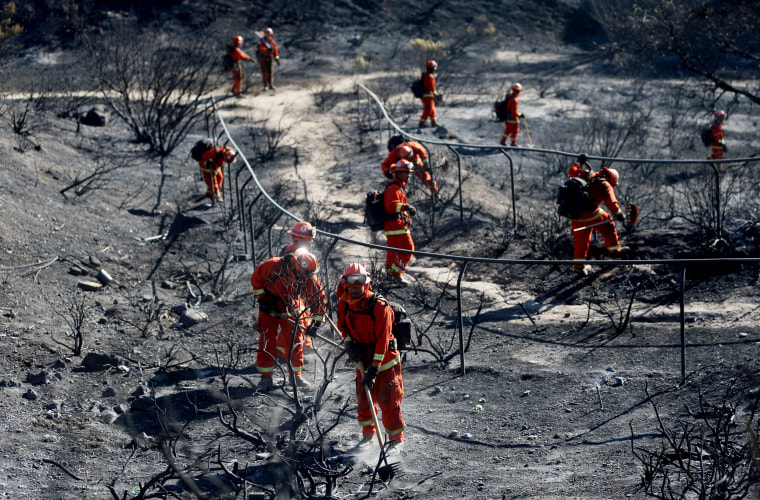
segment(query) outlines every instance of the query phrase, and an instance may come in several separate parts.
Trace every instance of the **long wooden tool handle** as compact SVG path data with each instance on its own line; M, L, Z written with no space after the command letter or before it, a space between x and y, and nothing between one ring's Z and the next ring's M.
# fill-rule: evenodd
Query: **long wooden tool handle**
M384 446L383 438L380 431L380 428L378 419L371 393L370 389L362 384L363 389L364 388L366 396L368 400L373 422L375 429L375 434L380 447L383 448ZM365 373L363 363L359 360L357 364L362 375Z
M603 225L614 221L614 219L609 219L604 221L587 226L573 229L571 232L575 232L583 230L592 228L594 227Z

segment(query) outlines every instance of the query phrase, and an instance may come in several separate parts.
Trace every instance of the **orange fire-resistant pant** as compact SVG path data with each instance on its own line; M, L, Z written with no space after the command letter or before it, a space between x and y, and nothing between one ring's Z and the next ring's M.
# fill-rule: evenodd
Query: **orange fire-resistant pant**
M293 332L293 324L287 320L259 311L258 326L259 335L258 350L256 361L257 368L262 377L272 377L278 355L287 359ZM299 328L295 339L295 343L291 357L291 361L295 377L301 376L304 364L303 351L303 331Z
M515 122L509 121L505 121L505 129L502 136L502 141L506 142L510 138L510 146L517 146L517 137L519 133L520 129L520 125L519 121Z
M233 83L232 92L236 95L240 95L242 91L242 82L244 77L244 73L242 63L237 62L234 67L232 71L233 77Z
M437 181L433 180L430 171L421 169L415 169L414 173L416 177L420 180L423 185L429 187L432 193L438 192Z
M401 403L404 392L403 379L401 373L401 363L397 364L388 369L381 371L377 374L374 386L370 391L375 405L376 412L379 405L381 412L381 421L390 440L403 441L405 424L401 412ZM362 372L357 368L355 381L358 404L358 420L362 428L363 437L373 437L376 431L365 390L361 383L363 376Z
M270 56L263 56L259 55L258 59L261 71L262 81L265 86L273 83L273 58Z
M606 249L611 253L619 252L621 247L615 227L615 222L608 222L608 223L579 231L573 232L574 242L574 260L585 260L588 254L593 231L599 232L602 236ZM572 229L581 228L604 221L614 219L606 212L599 209L599 215L592 218L584 218L577 220L572 220L571 225ZM583 268L583 264L576 264L575 268Z
M412 254L402 253L391 251L386 252L386 259L385 268L391 276L400 277L412 258ZM395 235L386 235L387 241L387 246L395 248L405 249L414 251L415 247L410 233Z
M221 190L224 178L223 169L218 167L214 172L210 172L202 168L202 173L204 181L207 187L206 196L215 196L219 194Z
M433 97L423 97L422 100L424 108L419 123L421 125L425 124L428 118L430 118L432 126L437 124L436 117L437 117L436 113L435 98Z

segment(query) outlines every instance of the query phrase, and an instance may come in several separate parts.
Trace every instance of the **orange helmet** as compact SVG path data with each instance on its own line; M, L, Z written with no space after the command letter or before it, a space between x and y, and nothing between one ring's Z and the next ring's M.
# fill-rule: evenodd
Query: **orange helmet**
M398 153L397 153L400 158L408 159L412 156L413 152L413 151L410 146L405 145L403 145L398 148Z
M357 263L351 263L346 267L344 272L339 281L343 286L348 287L368 286L371 282L371 277L365 265Z
M721 122L725 120L727 116L726 112L722 110L717 110L714 114L716 120L721 121Z
M521 84L519 83L515 83L512 87L512 91L516 92L520 92L522 89L523 88Z
M306 239L312 239L316 237L316 229L309 222L305 221L301 221L292 228L286 232L291 235L293 240Z
M414 172L414 166L409 160L401 159L395 164L391 168L391 172L395 174L401 172Z
M304 248L299 248L294 252L294 256L291 262L293 263L294 267L301 276L306 277L313 275L319 271L319 266L317 258L314 255Z
M235 46L236 47L241 47L243 43L244 40L242 36L235 36L233 39L233 43Z
M271 27L269 27L265 29L264 34L267 36L273 36L274 33Z
M426 63L426 67L428 71L436 71L438 66L436 61L434 60L428 60Z

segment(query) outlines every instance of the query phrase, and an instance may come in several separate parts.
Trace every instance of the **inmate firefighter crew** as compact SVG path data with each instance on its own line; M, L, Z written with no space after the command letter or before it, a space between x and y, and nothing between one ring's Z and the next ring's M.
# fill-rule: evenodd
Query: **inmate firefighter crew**
M522 89L522 85L519 83L515 83L511 89L511 93L505 98L506 104L507 118L505 121L505 128L500 143L502 145L507 145L508 138L510 142L510 146L517 146L517 139L520 129L520 124L519 119L524 117L524 115L518 111L519 103L519 95Z
M274 385L273 376L278 352L282 347L281 356L288 360L290 380L300 387L309 387L309 383L302 377L303 362L304 332L311 336L325 320L326 296L319 280L316 275L319 269L316 257L307 250L300 248L281 257L275 256L257 266L251 277L254 294L259 304L258 329L259 335L256 365L262 377L258 389L263 392L271 390Z
M306 221L300 221L292 228L286 232L292 236L292 243L283 249L282 253L283 255L288 253L295 252L296 249L300 248L304 248L308 250L312 247L316 236L316 230L313 225Z
M384 191L383 205L387 215L383 228L387 241L387 246L411 251L415 249L413 240L410 231L411 217L417 214L414 206L408 204L405 190L410 174L414 169L414 165L407 160L400 160L391 170L395 177ZM406 285L410 283L402 278L402 274L413 257L411 253L388 251L386 255L385 269L394 284Z
M589 183L588 191L589 199L597 207L590 211L581 212L579 218L570 220L574 239L574 260L586 260L594 230L602 235L606 249L611 257L624 257L630 251L629 247L621 246L613 218L621 222L625 221L625 216L613 191L619 181L619 174L617 170L604 167L597 173L584 174L585 169L574 169L569 172L570 177L580 177L587 175ZM588 275L591 271L591 266L577 263L575 267L581 275ZM603 203L613 214L612 216L599 207Z
M232 163L236 157L236 152L231 146L219 146L215 145L203 153L199 161L199 165L207 188L205 195L213 200L223 202L221 191L224 178L223 167L225 163Z
M724 159L726 150L724 139L723 124L727 116L726 112L722 110L719 110L714 113L714 118L711 127L711 153L708 157L708 159Z
M242 36L235 36L232 41L232 42L227 45L229 56L233 64L232 66L233 82L232 92L237 97L241 97L242 93L242 84L244 77L244 72L242 62L252 60L241 48L244 40Z
M437 126L437 120L435 100L438 95L436 87L436 80L434 74L438 66L436 61L429 59L426 63L426 71L422 73L421 78L425 90L422 98L423 106L423 112L419 121L419 127L423 127L427 126L427 120L430 119L431 126Z
M356 364L356 374L355 383L358 403L357 408L359 422L362 427L363 438L360 445L371 440L379 430L375 428L365 387L369 389L374 403L378 404L382 413L381 420L390 441L390 447L400 452L403 445L405 424L401 414L401 403L404 392L403 378L401 372L401 360L392 331L394 316L393 310L384 299L377 297L371 290L371 278L365 266L357 263L348 264L340 280L340 285L343 289L337 307L337 325L347 347L347 353Z
M272 28L267 28L264 32L259 32L260 41L258 45L258 59L260 67L264 89L265 91L268 89L274 90L273 79L273 60L279 67L280 61L278 47L276 42L273 37L273 32Z
M415 141L409 141L403 142L402 136L393 136L400 138L402 142L394 147L390 140L388 144L389 153L380 165L385 176L390 179L395 178L390 168L403 159L410 161L415 167L414 174L421 181L423 185L428 187L434 195L439 190L436 182L432 177L430 164L427 151L423 145Z

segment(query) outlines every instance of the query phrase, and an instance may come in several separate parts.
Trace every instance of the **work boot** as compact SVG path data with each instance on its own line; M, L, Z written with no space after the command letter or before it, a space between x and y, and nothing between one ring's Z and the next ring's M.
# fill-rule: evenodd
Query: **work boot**
M275 90L275 86L274 85L270 83L269 85L269 89L271 90Z
M266 393L274 388L274 383L272 377L262 377L257 387L257 391Z
M268 89L268 85L266 84L264 84L263 89L263 91L267 91Z
M500 145L505 146L507 145L506 142L507 141L503 139L500 141Z
M393 285L400 286L408 286L412 283L406 279L402 276L389 276L389 283Z
M222 196L220 193L216 195L216 199L218 202L222 202L224 201Z
M575 268L576 272L580 275L583 276L587 276L592 273L592 269L590 265L585 265L581 268Z
M425 121L420 121L418 125L419 128L426 128L427 126L427 122Z
M630 252L630 247L625 246L621 246L618 250L613 252L609 252L610 257L612 258L616 258L623 259L627 258Z
M302 377L296 376L295 379L295 385L300 388L309 388L311 387L311 383L310 383Z

